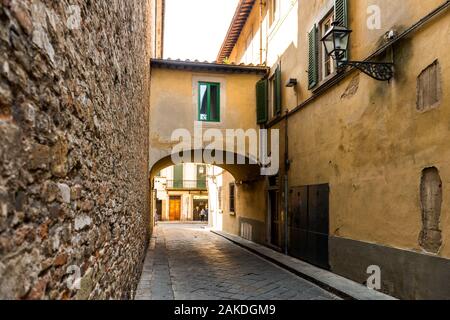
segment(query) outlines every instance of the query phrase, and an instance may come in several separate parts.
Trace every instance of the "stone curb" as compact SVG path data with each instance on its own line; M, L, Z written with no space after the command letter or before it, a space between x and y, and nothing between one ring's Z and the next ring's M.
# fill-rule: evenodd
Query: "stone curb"
M284 255L269 248L227 233L215 230L211 230L211 232L226 239L247 250L315 284L330 292L335 294L344 299L351 300L397 300L396 298L368 288L358 283L328 271L318 268L307 263L289 256Z

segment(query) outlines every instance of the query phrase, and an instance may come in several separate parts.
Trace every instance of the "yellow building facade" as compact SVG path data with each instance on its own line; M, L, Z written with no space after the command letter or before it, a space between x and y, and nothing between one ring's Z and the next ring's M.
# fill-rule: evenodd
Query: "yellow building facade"
M246 221L255 225L254 241L265 242L265 229L266 205L264 201L253 201L255 190L259 190L258 198L265 198L265 178L260 175L261 169L258 162L258 149L249 147L258 143L251 143L249 135L244 139L246 148L240 151L237 144L227 144L228 138L233 138L236 130L250 131L255 133L259 130L255 108L256 102L255 85L269 70L264 66L228 65L193 61L165 60L153 59L152 65L150 136L151 145L150 156L151 177L153 189L155 189L155 178L160 171L176 164L173 156L180 152L178 148L181 142L186 143L182 136L188 136L186 152L187 158L181 159L185 163L204 163L217 166L215 170L208 175L209 208L210 223L214 226L220 225L227 233L240 234L241 225ZM206 117L214 116L218 118L210 119L202 119L200 96L204 86L217 89L217 112L213 114L207 112ZM219 205L218 188L222 188L221 195L226 196L231 185L236 188L236 208L230 211L228 198L220 202L224 205ZM213 153L223 160L221 164L205 157L205 151L211 148L213 142ZM155 213L158 199L154 190L152 208ZM219 166L221 169L220 184L216 184ZM255 202L250 206L245 204L249 202ZM230 156L232 161L226 161Z
M450 65L448 41L450 37L450 1L437 0L423 1L417 0L401 1L372 0L241 0L215 63L154 60L152 64L151 124L150 128L152 177L162 169L173 164L174 147L173 130L183 128L193 135L200 121L202 129L216 129L224 133L228 129L257 129L280 130L279 152L280 169L277 175L265 176L260 174L261 163L250 165L223 165L208 174L209 198L213 224L222 230L265 245L364 284L370 276L370 270L380 270L381 290L398 298L415 299L450 298L450 258L450 199L446 196L450 191L450 146L448 139L450 132ZM338 68L335 61L328 56L321 41L336 21L352 30L347 60L394 63L394 76L388 81L378 81L356 68ZM199 112L199 84L208 83L208 90L220 86L220 121L202 121L218 116ZM234 147L230 149L215 149L217 153L240 155ZM192 151L206 149L206 144L192 142ZM251 153L240 154L248 160L259 156Z
M329 269L363 283L367 278L367 268L373 265L380 267L382 274L382 290L401 298L449 297L450 257L450 199L444 195L449 194L450 166L449 127L450 101L450 65L448 41L450 34L450 13L448 1L379 1L352 0L344 1L318 0L265 0L261 1L241 1L237 12L248 14L245 23L235 18L217 58L228 63L263 63L272 68L267 78L269 85L267 119L262 126L281 130L282 144L280 155L283 164L279 183L281 228L289 230L280 238L296 254L314 263L319 258L314 254L315 246L327 249ZM337 72L335 63L326 56L320 40L336 17L336 5L339 11L344 5L346 25L352 30L349 53L350 60L370 60L394 62L395 76L388 82L377 81L356 70ZM308 223L301 223L303 206L315 191L318 200L328 198L323 205L329 209L314 207L322 214L325 209L327 217L310 223L323 223L328 232L324 234L328 241L310 236L315 229L303 230ZM276 107L274 81L277 69L281 72L281 106ZM292 88L285 85L293 78L297 84ZM315 244L301 248L308 239ZM311 68L311 57L315 65Z

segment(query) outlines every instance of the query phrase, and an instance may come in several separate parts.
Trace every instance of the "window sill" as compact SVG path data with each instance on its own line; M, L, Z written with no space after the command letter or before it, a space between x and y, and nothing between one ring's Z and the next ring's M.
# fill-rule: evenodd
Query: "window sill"
M222 121L218 122L196 121L197 125L201 125L204 128L220 128L225 124Z
M345 74L345 72L335 72L329 76L321 81L320 81L318 85L311 89L309 90L314 94L316 94L320 92L325 88L326 88L330 85L334 84L335 82L340 80Z
M273 117L264 124L265 125L270 127L271 125L272 124L278 122L282 116L281 113L280 114L274 117ZM262 123L261 125L263 125Z
M198 122L205 123L219 123L222 121L218 120L217 121L215 120L197 120Z

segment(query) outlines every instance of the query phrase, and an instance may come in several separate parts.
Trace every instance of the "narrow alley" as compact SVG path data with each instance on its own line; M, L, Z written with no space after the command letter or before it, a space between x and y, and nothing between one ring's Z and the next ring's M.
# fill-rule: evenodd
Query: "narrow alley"
M189 314L176 312L185 299L215 308L223 300L255 305L254 301L275 300L274 320L286 312L305 313L298 300L450 300L450 26L450 0L188 0L0 0L0 300L76 300L80 301L151 300L145 314L159 320L154 311L166 311L172 320ZM336 308L318 308L317 301L310 303L316 315L324 310L337 313ZM254 315L263 318L266 302Z
M196 224L167 224L161 223L155 230L154 237L144 267L144 271L136 295L136 300L275 300L334 300L339 298L315 285L292 274L212 233L202 225Z

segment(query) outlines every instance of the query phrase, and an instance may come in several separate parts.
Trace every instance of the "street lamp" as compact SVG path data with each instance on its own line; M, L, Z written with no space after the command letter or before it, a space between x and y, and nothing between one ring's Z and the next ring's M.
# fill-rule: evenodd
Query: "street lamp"
M361 61L351 61L347 60L350 35L352 31L341 25L339 21L332 22L332 28L329 29L321 40L323 43L325 48L326 54L335 60L339 69L341 69L346 66L352 66L360 70L374 79L382 81L388 81L393 77L394 71L394 64L392 63L379 62Z

